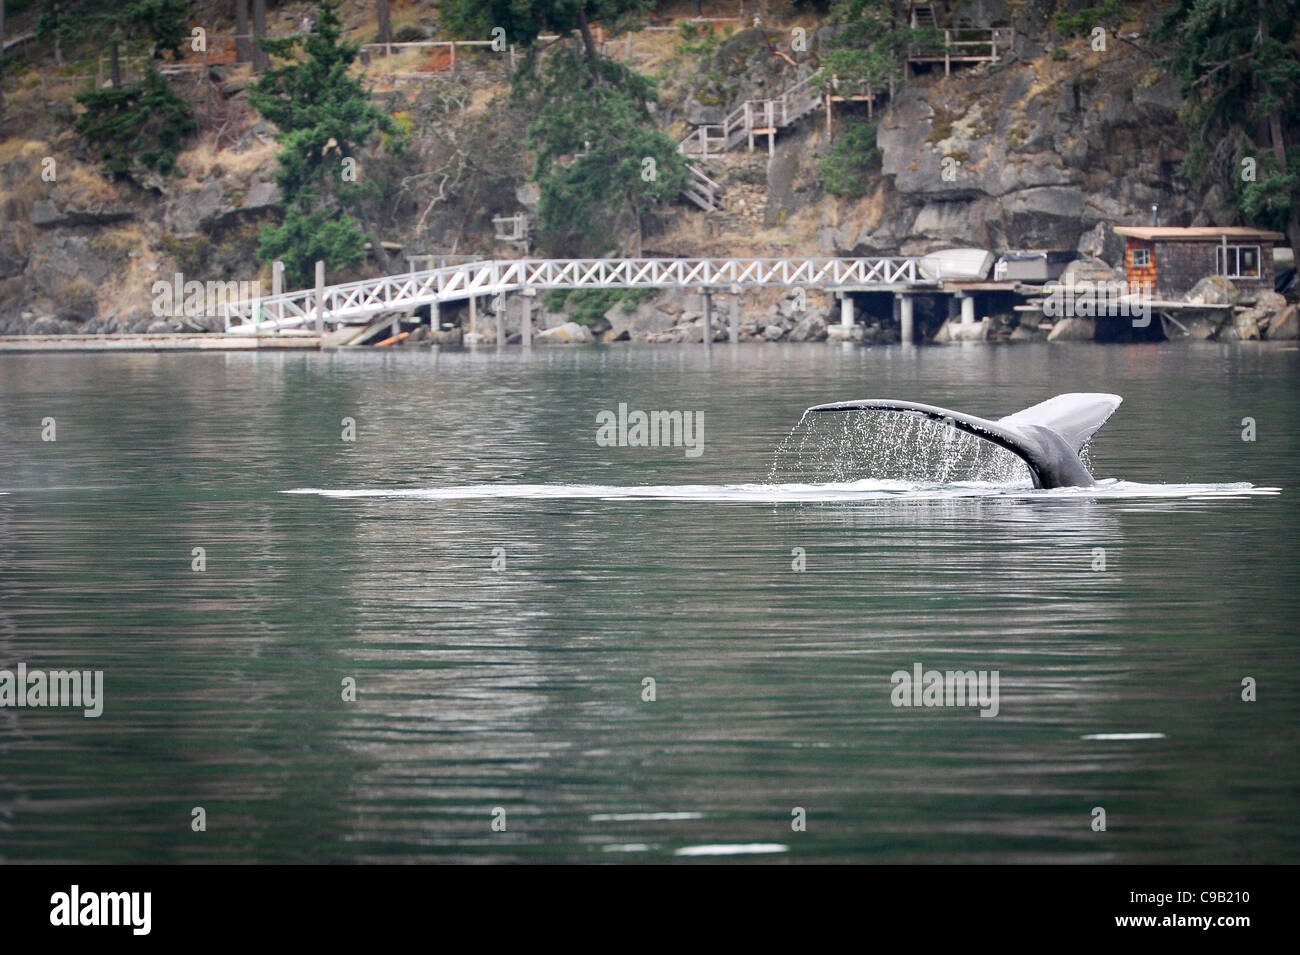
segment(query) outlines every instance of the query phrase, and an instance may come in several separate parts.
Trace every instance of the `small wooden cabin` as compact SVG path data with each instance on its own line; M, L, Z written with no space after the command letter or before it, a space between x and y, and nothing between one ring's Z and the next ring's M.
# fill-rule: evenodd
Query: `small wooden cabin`
M1285 238L1281 233L1246 227L1154 227L1121 226L1113 228L1116 234L1125 237L1125 271L1129 285L1142 284L1151 286L1159 298L1175 299L1182 297L1202 278L1212 275L1224 275L1249 298L1262 291L1272 291L1274 278L1273 245Z

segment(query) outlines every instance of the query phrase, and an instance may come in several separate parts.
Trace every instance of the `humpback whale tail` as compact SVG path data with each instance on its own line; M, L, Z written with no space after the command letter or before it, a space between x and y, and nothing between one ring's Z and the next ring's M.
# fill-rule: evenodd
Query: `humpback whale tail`
M1079 456L1082 448L1122 402L1121 396L1101 393L1071 393L1059 395L1003 418L992 420L921 403L884 399L867 399L818 405L807 410L813 412L867 410L912 414L939 421L1005 448L1024 460L1030 471L1036 488L1092 486L1095 482Z

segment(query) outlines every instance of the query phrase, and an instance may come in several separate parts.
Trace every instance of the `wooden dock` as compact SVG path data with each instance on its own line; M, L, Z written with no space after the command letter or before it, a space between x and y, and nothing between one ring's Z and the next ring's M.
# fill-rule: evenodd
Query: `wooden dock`
M37 335L0 337L0 353L31 352L190 352L198 351L315 350L321 348L321 337L314 334L291 334L283 333L275 335L235 335L216 333L193 335L171 334L92 335Z

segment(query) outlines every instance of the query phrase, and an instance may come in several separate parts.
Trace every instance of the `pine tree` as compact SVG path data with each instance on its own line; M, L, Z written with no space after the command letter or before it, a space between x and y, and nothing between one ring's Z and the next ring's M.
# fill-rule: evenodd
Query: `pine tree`
M263 230L258 256L264 261L283 259L287 274L304 285L310 283L315 259L323 259L330 270L355 267L363 258L367 230L380 265L386 265L380 241L348 212L359 209L368 187L359 176L359 152L377 132L395 132L391 118L371 104L367 91L350 71L360 47L343 41L336 1L319 3L314 33L279 39L258 39L259 45L269 55L285 63L268 70L249 91L250 103L278 128L277 139L281 145L276 180L283 194L286 211L283 224Z
M655 99L655 86L647 79L603 57L596 63L601 82L592 81L585 59L563 48L546 58L533 76L522 81L540 104L536 120L529 128L527 144L535 151L534 178L540 187L539 227L555 250L588 253L608 251L613 236L630 227L639 255L644 216L680 194L686 185L686 165L672 141L659 130L647 105Z
M533 176L540 188L539 232L544 243L556 254L606 252L617 235L629 233L638 253L646 215L680 194L686 183L686 165L672 141L659 129L651 108L658 96L654 82L639 73L600 54L591 24L599 22L609 34L631 26L655 6L650 0L445 0L440 9L444 26L460 37L490 40L498 27L505 40L530 52L512 84L516 102L527 102L537 117L528 130L527 144L535 153ZM542 54L537 49L537 36L548 31L578 40L554 44Z
M138 85L124 86L120 61L123 50L148 42L151 58L167 52L180 59L188 33L186 4L181 0L133 0L112 4L88 0L46 0L37 24L37 36L74 44L90 38L107 45L110 61L110 88L86 90L74 97L83 110L72 123L92 153L102 160L108 172L116 176L128 176L137 165L168 173L174 169L175 160L186 138L198 131L190 104L174 93L165 77L149 62Z
M829 22L835 28L822 59L826 84L845 83L878 92L902 81L904 58L908 52L931 47L943 38L933 29L909 30L903 11L892 0L832 0L829 11Z
M120 0L113 2L98 0L45 0L37 25L37 34L42 39L53 39L66 43L76 43L91 37L108 46L110 59L110 75L113 89L122 88L120 58L122 47L136 41L148 41L152 46L151 54L155 56L167 51L177 58L182 55L184 42L188 34L187 17L189 12L185 0Z
M136 164L168 174L174 170L176 158L186 139L198 130L190 104L175 94L164 76L150 63L141 82L137 87L84 91L75 98L86 110L74 120L74 129L80 134L90 150L103 162L107 171L114 176L128 176Z

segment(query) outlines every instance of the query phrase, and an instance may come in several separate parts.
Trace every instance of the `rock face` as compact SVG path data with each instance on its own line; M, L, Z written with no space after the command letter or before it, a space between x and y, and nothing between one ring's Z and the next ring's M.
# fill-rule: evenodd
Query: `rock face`
M690 294L678 289L668 289L651 301L640 303L633 311L627 311L621 303L613 305L604 315L616 339L624 337L630 340L640 340L653 333L666 331L671 328L685 315L697 316L702 314L702 298L698 295Z
M190 238L212 229L228 225L242 217L264 213L277 207L280 201L279 190L275 183L258 180L251 183L241 193L228 191L220 180L210 179L197 189L172 196L168 202L164 216L164 225L177 238Z
M33 202L30 220L33 225L44 228L80 225L105 225L133 218L134 211L126 204L98 204L79 209L73 202L61 202L56 185L51 191L51 197Z
M1100 249L1094 231L1098 223L1148 222L1151 205L1159 205L1163 224L1191 224L1203 212L1170 169L1183 155L1176 77L1156 77L1138 52L1118 44L1105 56L1068 62L1009 60L991 68L964 69L947 78L906 83L878 124L877 139L888 189L879 199L882 215L823 234L823 246L840 254L924 253L945 246L1076 249L1086 244L1090 251L1113 254L1114 248ZM976 10L981 22L1006 22L1007 12ZM1048 35L1042 28L1017 37L1020 54L1030 53L1027 37Z

